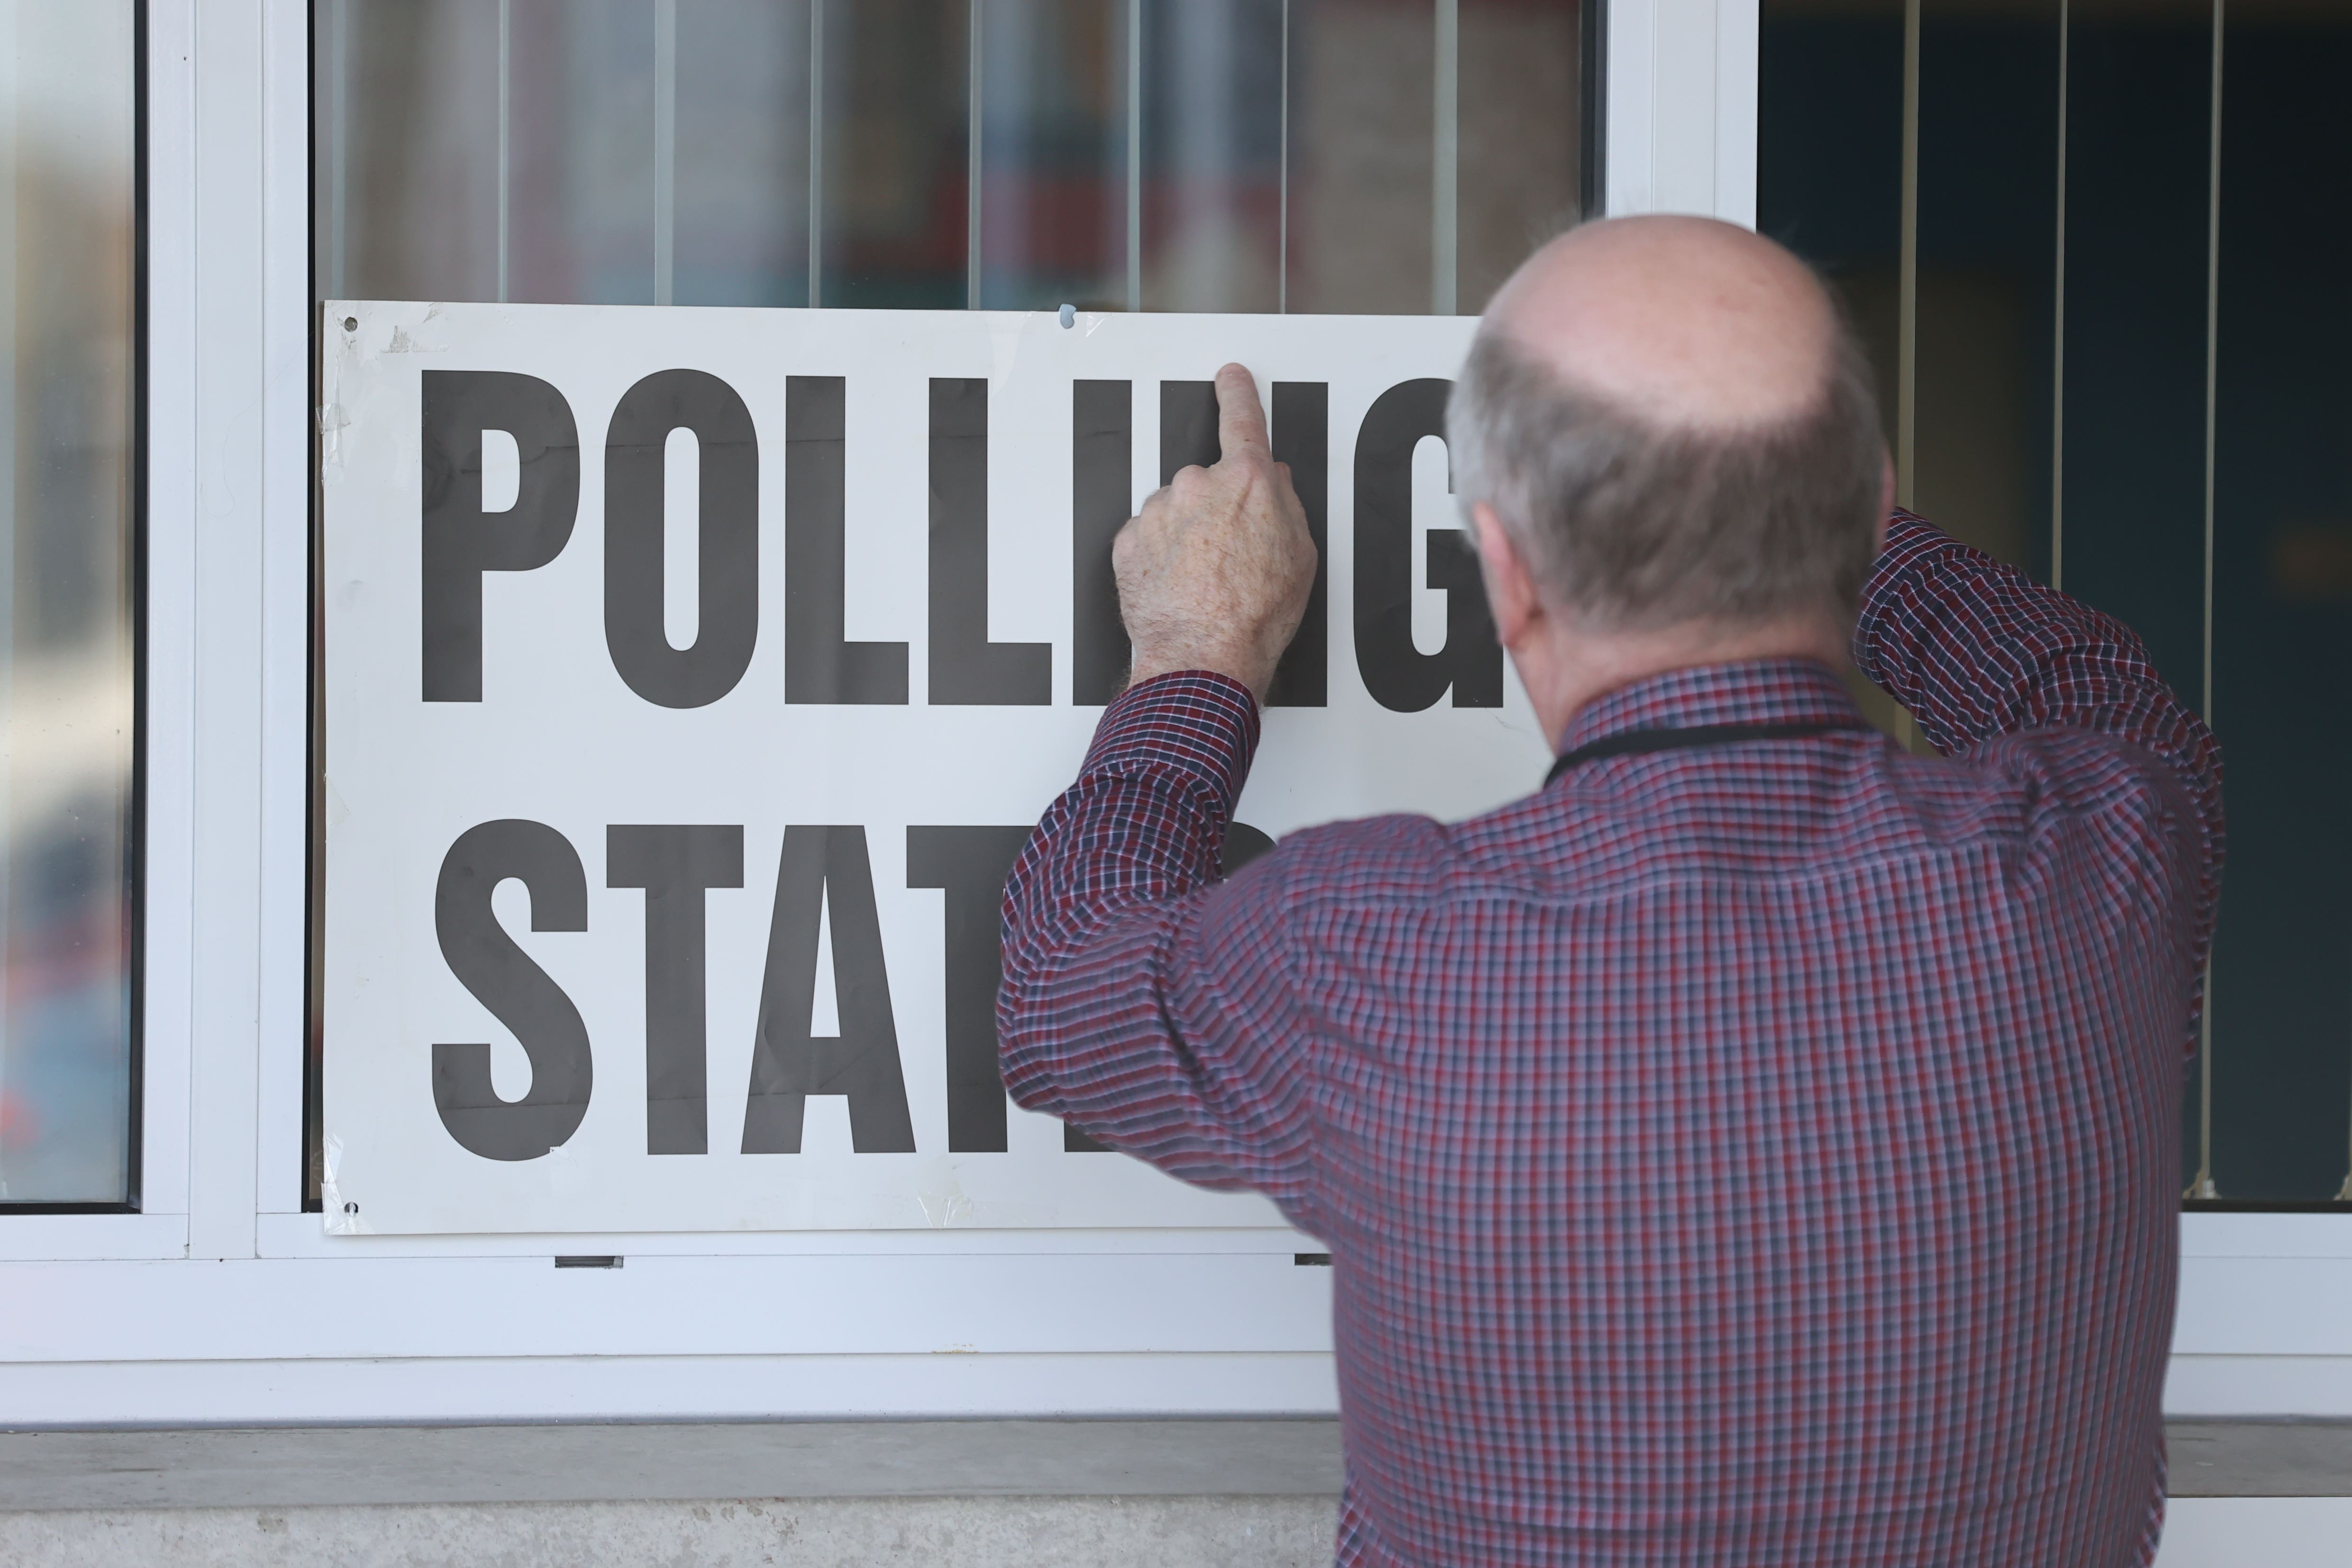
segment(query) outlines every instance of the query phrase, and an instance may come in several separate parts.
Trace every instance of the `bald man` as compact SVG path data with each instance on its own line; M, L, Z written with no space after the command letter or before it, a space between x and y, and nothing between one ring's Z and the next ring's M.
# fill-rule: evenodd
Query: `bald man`
M1302 613L1314 552L1244 372L1223 373L1223 460L1181 475L1126 527L1114 558L1135 665L1072 787L1039 824L1006 891L1002 1065L1014 1096L1192 1182L1259 1188L1331 1248L1347 1475L1337 1551L1342 1563L2121 1568L2150 1561L2163 1514L2161 1390L2174 1299L2177 1105L2222 857L2217 748L2126 628L1895 511L1866 368L1815 278L1767 240L1702 220L1638 219L1581 227L1536 255L1495 300L1453 397L1449 444L1499 634L1559 756L1538 792L1473 821L1386 818L1300 832L1227 883L1217 851L1257 740L1257 701ZM1840 678L1848 658L1910 710L1941 757L1909 756L1866 727Z

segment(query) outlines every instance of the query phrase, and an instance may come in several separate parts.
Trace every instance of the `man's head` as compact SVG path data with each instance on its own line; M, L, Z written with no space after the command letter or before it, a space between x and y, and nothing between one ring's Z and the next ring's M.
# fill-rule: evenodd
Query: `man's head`
M1750 231L1704 218L1643 217L1589 224L1546 246L1512 277L1489 308L1454 398L1450 434L1459 494L1478 533L1499 629L1546 720L1559 723L1610 685L1675 665L1782 653L1840 656L1881 533L1889 482L1867 366L1821 285L1803 263Z

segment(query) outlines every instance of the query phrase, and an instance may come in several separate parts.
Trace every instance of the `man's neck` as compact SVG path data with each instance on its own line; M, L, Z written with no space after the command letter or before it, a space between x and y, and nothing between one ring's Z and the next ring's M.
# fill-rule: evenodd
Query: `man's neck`
M1640 632L1590 632L1556 619L1546 626L1547 634L1510 652L1548 737L1556 747L1581 711L1601 697L1643 679L1680 669L1773 658L1810 659L1838 669L1848 661L1851 632L1822 615L1807 615L1772 622L1727 626L1705 622Z

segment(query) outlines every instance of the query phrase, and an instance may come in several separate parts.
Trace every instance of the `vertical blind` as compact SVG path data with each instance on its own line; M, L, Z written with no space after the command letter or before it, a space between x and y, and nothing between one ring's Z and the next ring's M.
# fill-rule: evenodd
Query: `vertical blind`
M318 285L322 297L655 304L1410 313L1474 311L1534 245L1576 219L1580 197L1580 9L1576 0L316 0Z

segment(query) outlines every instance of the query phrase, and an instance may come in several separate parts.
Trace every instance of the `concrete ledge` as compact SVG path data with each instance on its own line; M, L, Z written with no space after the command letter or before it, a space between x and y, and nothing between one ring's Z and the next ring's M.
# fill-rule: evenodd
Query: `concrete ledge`
M1090 1568L1144 1563L1158 1568L1318 1568L1328 1563L1336 1511L1332 1500L1313 1498L971 1499L435 1505L289 1509L152 1509L0 1512L0 1562L86 1568L136 1563L146 1568L447 1568L457 1563L496 1563L501 1568L744 1568L761 1563L787 1568ZM2174 1502L2158 1568L2342 1568L2352 1532L2352 1498L2188 1498Z
M1091 1499L1062 1497L705 1502L624 1502L286 1509L147 1509L0 1513L0 1563L42 1564L44 1568L448 1568L451 1563L496 1563L500 1568L746 1568L754 1564L790 1568L1096 1568L1133 1563L1162 1568L1321 1568L1330 1563L1337 1506L1329 1498Z
M2167 1425L2171 1492L2175 1497L2352 1498L2352 1420L2278 1419L2176 1420Z
M1338 1422L1328 1418L915 1420L0 1432L0 1512L341 1507L956 1498L1222 1499L1335 1497L1342 1478ZM2352 1497L2352 1421L2237 1419L2178 1421L2168 1427L2175 1497Z
M396 1504L974 1497L1336 1497L1341 1483L1339 1429L1333 1419L1236 1419L882 1421L0 1432L0 1511L244 1508Z

